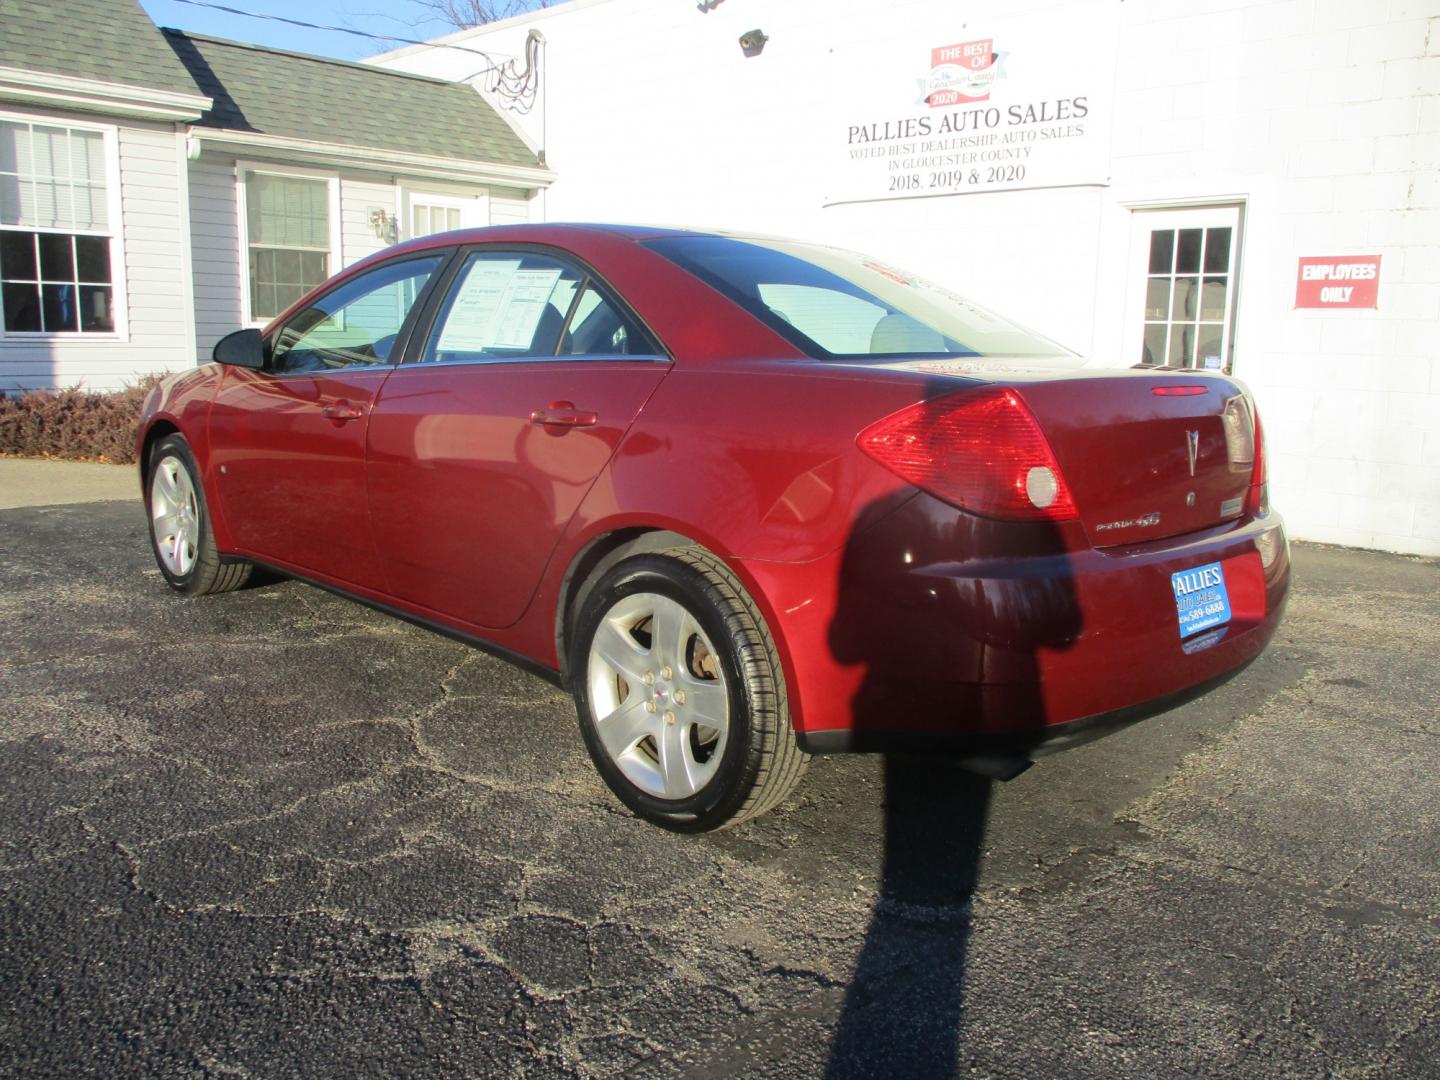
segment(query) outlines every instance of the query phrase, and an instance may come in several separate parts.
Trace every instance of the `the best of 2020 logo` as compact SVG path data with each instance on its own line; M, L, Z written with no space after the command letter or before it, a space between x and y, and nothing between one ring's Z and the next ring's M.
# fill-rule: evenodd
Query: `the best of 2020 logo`
M931 67L927 77L918 81L922 96L917 103L924 103L933 108L987 101L996 81L1006 75L1003 66L1007 53L993 51L993 38L962 43L931 49Z

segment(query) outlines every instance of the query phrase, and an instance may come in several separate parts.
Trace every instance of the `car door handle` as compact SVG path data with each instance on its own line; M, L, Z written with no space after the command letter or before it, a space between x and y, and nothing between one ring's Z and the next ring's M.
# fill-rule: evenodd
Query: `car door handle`
M544 409L537 409L530 414L530 423L547 426L575 427L594 426L598 421L598 415L592 411L577 409L573 403L568 401L554 401Z
M322 407L322 416L328 419L343 422L362 418L364 414L363 407L345 402L340 402Z

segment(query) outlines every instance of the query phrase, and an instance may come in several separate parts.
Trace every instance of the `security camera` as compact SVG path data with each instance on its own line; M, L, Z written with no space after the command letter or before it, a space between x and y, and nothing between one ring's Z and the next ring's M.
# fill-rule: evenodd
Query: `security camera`
M756 29L745 32L739 37L739 44L745 56L750 57L759 55L763 50L768 38L763 31Z

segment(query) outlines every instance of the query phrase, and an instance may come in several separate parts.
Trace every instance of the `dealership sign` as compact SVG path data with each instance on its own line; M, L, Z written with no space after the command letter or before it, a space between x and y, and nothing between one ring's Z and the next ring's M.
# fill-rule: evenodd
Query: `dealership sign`
M828 163L824 204L968 194L1027 188L1107 184L1118 8L1114 0L1103 1L972 25L951 9L918 20L907 15L900 33L891 32L834 49L833 93L825 100L826 122L821 125Z
M1308 309L1349 308L1372 309L1377 307L1378 297L1380 255L1368 256L1320 257L1303 257L1299 258L1295 307Z

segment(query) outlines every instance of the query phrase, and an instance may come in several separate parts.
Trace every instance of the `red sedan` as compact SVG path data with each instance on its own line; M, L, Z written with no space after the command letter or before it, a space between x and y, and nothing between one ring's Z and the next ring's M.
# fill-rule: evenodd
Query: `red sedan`
M187 595L231 590L262 564L509 656L572 689L585 742L604 780L633 811L670 828L703 831L758 815L786 796L815 752L918 749L960 754L991 775L1014 775L1035 755L1155 714L1211 689L1255 659L1274 633L1286 598L1290 558L1281 519L1268 506L1260 424L1251 395L1235 379L1193 371L1088 369L1068 351L943 289L874 259L824 247L758 237L597 226L520 226L441 234L393 247L351 268L296 303L264 331L240 330L215 347L216 363L166 379L149 398L137 439L156 558L168 583Z

